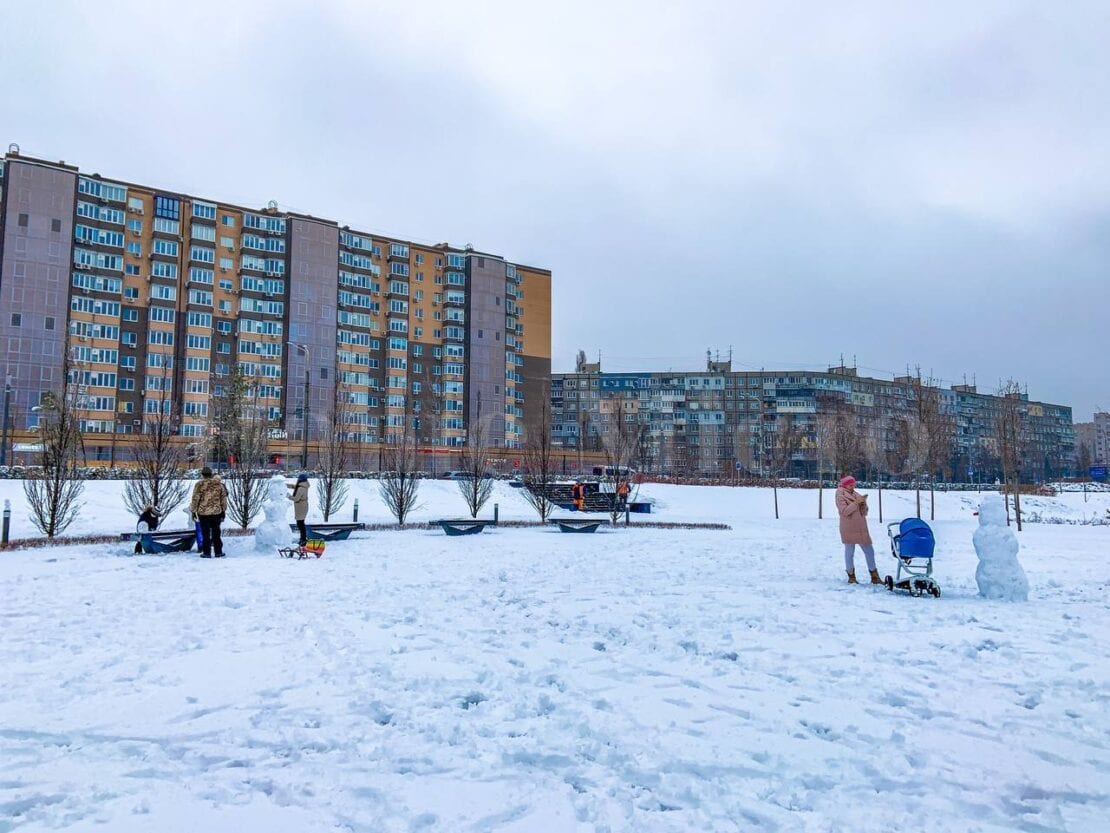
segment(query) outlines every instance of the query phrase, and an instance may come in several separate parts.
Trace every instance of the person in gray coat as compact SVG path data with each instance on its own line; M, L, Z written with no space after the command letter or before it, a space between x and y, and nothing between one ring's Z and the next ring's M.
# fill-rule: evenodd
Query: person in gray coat
M308 474L300 473L297 478L295 485L290 486L293 491L288 497L294 504L295 519L299 534L299 545L303 547L307 541L307 531L305 521L308 513L309 503L308 495L309 489Z

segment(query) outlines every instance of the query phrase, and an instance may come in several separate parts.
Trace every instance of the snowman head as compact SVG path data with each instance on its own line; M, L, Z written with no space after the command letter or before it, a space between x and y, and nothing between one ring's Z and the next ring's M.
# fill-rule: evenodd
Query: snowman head
M979 525L984 527L989 526L1006 526L1006 510L1001 496L997 494L988 494L983 499L979 508Z

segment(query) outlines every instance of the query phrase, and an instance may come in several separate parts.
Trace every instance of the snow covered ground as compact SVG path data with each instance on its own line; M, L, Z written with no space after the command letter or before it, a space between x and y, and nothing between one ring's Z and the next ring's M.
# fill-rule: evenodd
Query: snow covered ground
M230 539L227 560L201 561L194 555L129 557L127 545L65 547L0 553L0 831L446 831L1031 831L1110 831L1109 527L1030 524L1020 538L1031 598L1021 605L976 598L973 493L937 496L939 600L906 598L866 586L845 586L835 519L816 520L816 492L780 492L784 519L773 520L769 491L657 486L643 490L657 501L658 520L714 520L733 524L730 532L630 529L583 537L538 529L503 529L454 540L432 531L373 533L329 546L321 561L292 562L255 553L251 539ZM119 484L95 483L73 534L134 528L119 507ZM1027 501L1027 509L1069 521L1104 513L1110 497L1073 495ZM428 483L421 517L458 516L463 507L451 483ZM356 483L362 520L385 519L372 481ZM529 517L518 493L499 483L501 517ZM911 510L913 495L884 495L884 510L898 518ZM20 484L0 481L0 497L12 498L20 525ZM892 564L873 516L881 568Z

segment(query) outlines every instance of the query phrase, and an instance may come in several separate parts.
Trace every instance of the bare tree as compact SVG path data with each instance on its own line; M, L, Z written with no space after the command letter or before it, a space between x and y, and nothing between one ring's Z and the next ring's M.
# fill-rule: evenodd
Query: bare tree
M354 415L351 408L349 388L338 382L334 387L332 403L325 415L326 427L321 445L321 453L317 478L318 484L316 494L318 507L326 522L344 506L348 493L347 477L353 430L352 419Z
M413 420L406 396L405 401L406 405L400 432L388 435L391 440L384 453L384 457L387 470L382 473L379 483L379 490L383 501L400 526L404 526L410 513L418 507L417 499L420 482L417 476L419 465L416 436L412 424Z
M601 448L604 462L600 483L611 497L609 512L611 521L615 525L623 511L617 496L621 484L627 482L631 486L631 467L636 458L645 428L638 420L638 411L621 396L605 401L600 412L602 419L598 432L601 439Z
M1022 524L1020 504L1020 473L1028 442L1026 426L1027 408L1020 384L1009 379L998 391L998 409L994 426L994 432L1003 473L1003 490L1004 496L1008 488L1013 493L1015 517L1018 531L1022 531Z
M930 520L935 520L935 481L937 472L948 464L955 427L954 418L945 412L938 382L929 376L923 379L919 371L912 385L913 396L909 404L909 415L905 425L907 432L906 442L907 452L906 465L914 476L917 512L917 516L921 518L921 478L928 476L930 495Z
M490 458L488 448L488 420L481 416L481 397L479 393L477 413L468 433L467 444L460 453L460 469L464 474L464 478L456 482L460 492L465 501L472 518L476 517L492 493L493 481L490 469Z
M215 444L219 454L227 463L226 474L229 516L245 530L261 510L266 497L269 474L265 469L270 424L263 406L257 401L258 383L243 373L237 365L228 377L215 401Z
M148 389L145 401L154 403L157 410L144 415L141 434L137 437L133 446L136 477L125 482L124 497L127 506L135 515L141 515L147 506L153 506L160 518L165 518L186 499L190 486L185 477L186 463L186 449L177 436L180 422L172 401L172 373L168 363L163 363L160 377L156 377L156 392ZM149 394L157 392L157 399Z
M883 475L889 471L890 449L887 440L887 429L888 421L884 418L880 418L871 427L862 444L862 451L872 473L872 480L877 484L879 521L883 522L883 505L882 501L883 485Z
M523 486L522 493L525 498L538 514L541 522L546 522L553 510L555 505L551 498L551 489L556 477L554 454L551 437L551 428L549 403L545 400L541 406L540 419L526 439L524 454Z
M64 389L61 396L47 392L39 405L39 431L41 447L39 454L39 466L31 468L23 482L25 496L31 511L32 522L48 539L63 533L76 517L81 507L80 499L84 486L79 470L81 435L79 416L79 383L72 378L72 361L67 354L63 364Z
M784 414L776 421L770 449L770 461L772 470L775 518L779 519L778 489L779 481L786 473L795 455L801 448L803 435L793 415Z
M855 469L859 464L863 456L861 439L857 430L855 410L852 405L839 397L830 397L822 399L828 411L818 416L816 433L818 469L819 518L823 517L823 480L821 476L824 466L831 464L837 479Z

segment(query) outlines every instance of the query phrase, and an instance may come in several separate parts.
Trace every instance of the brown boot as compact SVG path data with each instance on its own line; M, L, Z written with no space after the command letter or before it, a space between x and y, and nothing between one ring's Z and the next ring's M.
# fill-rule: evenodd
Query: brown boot
M879 585L884 584L883 580L880 576L877 570L873 569L870 572L870 576L871 584L875 585Z
M854 571L847 571L848 581L849 584L858 584L855 573Z

